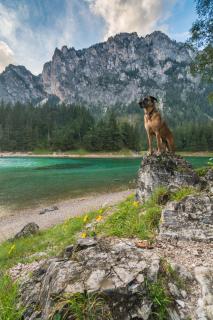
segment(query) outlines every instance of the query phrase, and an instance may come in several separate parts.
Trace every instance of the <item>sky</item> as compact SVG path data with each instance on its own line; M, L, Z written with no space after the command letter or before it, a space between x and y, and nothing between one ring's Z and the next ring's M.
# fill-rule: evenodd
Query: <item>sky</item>
M99 42L107 40L107 38L121 32L137 32L139 36L144 36L156 30L160 30L164 32L173 39L180 41L184 41L188 38L191 25L196 18L195 4L193 0L0 0L0 72L2 72L9 63L23 65L33 73L38 74L42 72L43 64L51 59L56 47L60 48L64 45L78 49L85 48Z

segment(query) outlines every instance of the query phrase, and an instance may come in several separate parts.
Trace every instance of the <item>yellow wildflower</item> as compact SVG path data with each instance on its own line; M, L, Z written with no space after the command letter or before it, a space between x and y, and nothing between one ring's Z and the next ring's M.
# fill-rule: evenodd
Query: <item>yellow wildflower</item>
M17 245L13 244L8 252L9 255L11 255L11 253L15 250L16 246Z
M87 234L86 233L82 233L81 235L81 239L82 237L83 239L87 237Z
M96 218L97 223L98 222L102 220L104 218L100 215L99 214Z
M133 204L134 207L137 208L139 207L139 202L138 201L134 201Z
M85 215L83 219L83 222L87 222L88 218L88 215Z

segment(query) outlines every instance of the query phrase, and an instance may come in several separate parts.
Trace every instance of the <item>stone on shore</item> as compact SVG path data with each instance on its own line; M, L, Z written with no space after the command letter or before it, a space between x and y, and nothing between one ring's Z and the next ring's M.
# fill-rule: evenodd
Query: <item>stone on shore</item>
M32 222L27 224L26 224L21 231L16 234L11 240L12 242L12 240L16 240L20 238L28 237L29 236L34 235L39 232L39 227L36 223Z

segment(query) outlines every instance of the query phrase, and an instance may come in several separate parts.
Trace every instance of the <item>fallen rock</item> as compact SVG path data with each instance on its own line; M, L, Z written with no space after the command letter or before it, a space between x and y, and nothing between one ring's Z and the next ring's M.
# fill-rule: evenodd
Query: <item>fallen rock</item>
M15 235L12 239L9 240L12 241L13 241L20 238L27 237L33 235L34 235L39 232L39 227L36 223L32 222L24 226L22 230Z
M213 195L205 193L199 195L189 196L178 202L174 201L167 204L165 208L163 209L160 227L159 239L168 239L170 238L203 241L209 241L213 240Z
M144 156L141 163L141 167L138 174L136 196L138 200L142 202L146 199L150 197L153 191L162 186L168 188L169 191L175 191L180 188L187 186L198 188L198 189L202 187L202 182L200 178L189 163L183 158L181 156L169 154L163 154L159 156L155 155Z

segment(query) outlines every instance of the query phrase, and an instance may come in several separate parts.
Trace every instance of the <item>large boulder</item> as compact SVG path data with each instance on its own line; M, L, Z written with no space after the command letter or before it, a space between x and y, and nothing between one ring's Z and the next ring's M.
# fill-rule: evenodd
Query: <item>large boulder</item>
M164 239L168 239L172 238L192 240L205 241L209 241L213 240L213 194L202 193L204 194L192 195L186 197L180 201L169 202L163 210L162 215L160 229L159 238Z
M81 243L74 247L72 256L68 259L63 258L59 259L51 259L45 263L21 284L21 301L25 308L24 320L40 319L43 320L49 319L50 315L54 315L55 311L63 305L62 301L63 296L67 296L63 300L67 302L69 298L76 294L93 294L97 293L105 298L107 311L110 310L111 318L123 320L134 319L148 319L151 313L152 303L149 297L147 283L148 282L154 283L157 279L159 271L159 265L160 259L154 252L137 248L132 240L99 239L97 242L89 243L88 247ZM104 320L103 316L97 319ZM71 317L68 319L75 319Z
M143 201L151 196L152 192L157 188L162 187L167 187L170 191L174 191L180 188L187 186L198 188L202 188L202 182L200 178L189 163L182 157L177 155L167 154L158 155L147 155L143 158L141 163L141 167L138 174L136 196L139 201Z

